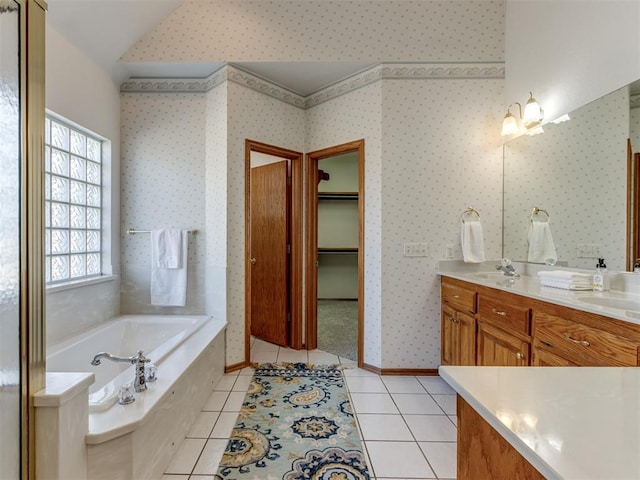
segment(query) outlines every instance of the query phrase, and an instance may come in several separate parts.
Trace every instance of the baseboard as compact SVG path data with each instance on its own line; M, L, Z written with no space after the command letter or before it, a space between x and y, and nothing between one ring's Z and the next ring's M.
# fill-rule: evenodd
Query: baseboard
M361 368L363 369L379 375L386 375L393 376L391 375L402 376L438 376L438 369L413 369L391 368L381 368L366 364L363 364Z
M225 373L229 373L235 371L240 370L248 366L250 366L250 364L246 362L241 362L234 364L225 366Z

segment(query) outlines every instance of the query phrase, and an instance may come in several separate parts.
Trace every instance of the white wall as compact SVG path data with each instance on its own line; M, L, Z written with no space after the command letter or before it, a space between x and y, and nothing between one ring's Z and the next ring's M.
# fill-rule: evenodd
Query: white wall
M120 104L118 86L114 85L109 75L53 28L48 27L46 34L46 108L55 113L96 133L110 141L105 156L111 160L103 168L103 183L106 188L103 200L103 225L110 232L104 240L106 251L103 266L105 272L118 275L120 270L119 190L120 180L119 160L120 154ZM47 342L53 342L118 314L120 310L120 283L118 279L101 284L48 293L46 298Z
M544 108L546 120L552 120L640 78L640 2L633 0L557 0L551 1L529 0L506 0L505 53L506 72L505 85L505 106L514 101L526 102L530 90Z

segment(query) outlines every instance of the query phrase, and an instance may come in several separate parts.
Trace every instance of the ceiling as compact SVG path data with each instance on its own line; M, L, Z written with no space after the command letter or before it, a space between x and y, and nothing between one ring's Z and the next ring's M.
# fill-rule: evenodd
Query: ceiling
M159 62L139 63L126 63L119 60L127 51L186 0L48 0L48 25L59 32L109 73L118 85L129 78L186 78L205 78L225 64L221 62L201 63ZM287 89L302 96L307 96L376 64L369 62L234 62L233 65Z

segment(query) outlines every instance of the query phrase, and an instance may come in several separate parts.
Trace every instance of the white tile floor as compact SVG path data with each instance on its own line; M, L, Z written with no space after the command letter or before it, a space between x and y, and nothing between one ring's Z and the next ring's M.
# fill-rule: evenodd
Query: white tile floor
M327 364L341 363L345 365L344 373L368 459L372 479L381 480L431 479L456 479L456 399L454 391L439 377L381 376L357 368L353 362L322 351L297 351L276 346L256 339L252 345L252 360L258 362L294 361ZM250 368L224 375L221 379L161 480L213 480L221 457L243 400L253 372Z

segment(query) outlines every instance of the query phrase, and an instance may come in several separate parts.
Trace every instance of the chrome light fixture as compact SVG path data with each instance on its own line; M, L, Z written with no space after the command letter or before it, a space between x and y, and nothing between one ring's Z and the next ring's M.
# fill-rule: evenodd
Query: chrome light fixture
M528 133L530 130L532 134L541 133L542 129L540 127L542 121L544 117L544 112L538 103L533 97L531 92L529 92L529 98L525 105L524 114L523 116L522 107L519 102L515 102L509 105L507 112L503 120L501 136L508 136L520 133ZM518 105L518 117L515 116L510 112L511 106Z

